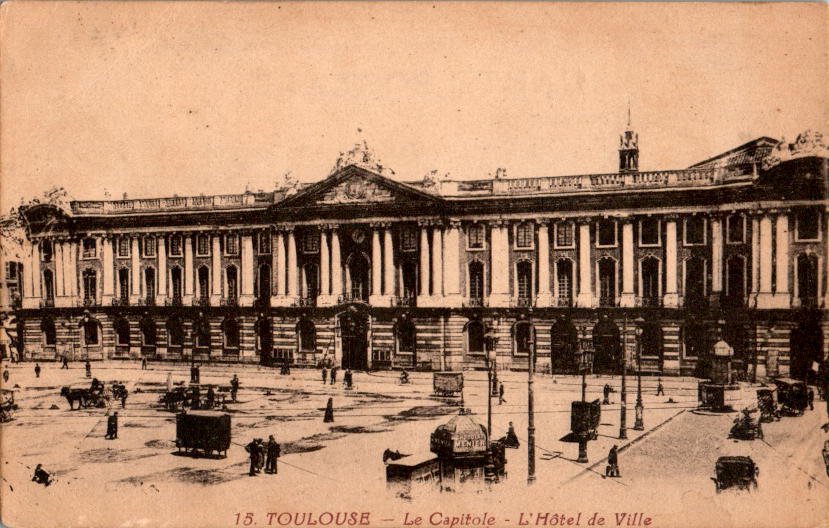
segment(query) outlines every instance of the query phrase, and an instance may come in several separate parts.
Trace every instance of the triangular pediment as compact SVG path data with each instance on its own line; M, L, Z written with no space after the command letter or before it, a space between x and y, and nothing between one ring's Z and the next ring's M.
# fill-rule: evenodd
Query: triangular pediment
M440 201L440 198L357 166L351 165L335 173L324 180L303 189L292 196L287 197L276 205L280 207L323 207L380 204L395 204L432 202Z

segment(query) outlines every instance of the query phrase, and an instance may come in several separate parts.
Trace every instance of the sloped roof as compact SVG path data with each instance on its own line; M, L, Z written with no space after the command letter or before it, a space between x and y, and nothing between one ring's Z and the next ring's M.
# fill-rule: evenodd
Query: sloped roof
M732 167L757 163L767 156L771 151L779 142L778 140L765 136L753 140L725 152L692 165L688 168L700 168L698 169Z

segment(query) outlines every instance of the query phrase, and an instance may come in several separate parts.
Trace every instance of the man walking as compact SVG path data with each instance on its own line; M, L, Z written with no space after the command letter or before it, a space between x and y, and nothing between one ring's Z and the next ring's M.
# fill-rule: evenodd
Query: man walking
M321 377L322 375L322 382L324 386L327 382L327 379L328 373L327 369L324 365L322 368Z
M141 363L141 368L142 370L146 370L147 368L147 360L146 358L142 358Z
M68 360L66 356L63 356L62 359L62 364L61 369L69 369L68 362Z
M266 452L266 465L265 469L266 473L277 474L277 460L280 455L280 446L275 440L273 435L269 435Z
M118 413L116 410L112 415L108 416L107 421L107 432L104 438L110 440L117 439L118 425Z
M240 383L238 378L236 374L235 373L233 377L231 380L231 398L233 402L236 402L237 395Z
M499 399L498 404L500 405L506 402L504 398L505 389L502 381L500 384L499 382L499 390L498 388L499 394Z
M330 385L334 385L336 381L337 373L337 367L335 366L331 368L330 375Z
M664 395L664 389L661 378L662 377L658 378L657 392L656 394L657 396Z
M606 476L611 477L620 477L620 473L618 463L618 450L617 445L613 445L608 455L608 465L606 469Z
M36 363L34 370L37 379L38 378L40 377L41 368L39 364L40 363Z
M259 450L258 439L254 439L244 448L249 452L250 463L249 476L254 476L258 473L259 459Z

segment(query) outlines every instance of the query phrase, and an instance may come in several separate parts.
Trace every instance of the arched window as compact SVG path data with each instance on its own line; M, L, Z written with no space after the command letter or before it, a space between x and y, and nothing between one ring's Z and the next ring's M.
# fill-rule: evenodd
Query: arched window
M530 322L523 321L515 324L513 328L513 350L514 354L529 354L533 339L533 328Z
M469 263L469 298L475 300L482 300L484 296L484 265L479 261L476 260Z
M148 304L152 302L154 298L156 293L155 280L155 269L152 267L147 267L144 271L144 278L145 296L148 302Z
M265 352L270 352L273 348L273 340L271 322L269 317L261 317L256 323L255 329L256 331L256 343L257 349L260 353Z
M296 330L298 339L299 349L302 351L314 351L316 348L316 335L315 326L313 322L307 318L303 318L298 322Z
M150 317L146 316L140 322L140 327L142 338L142 345L148 347L155 347L157 342L157 334L155 321Z
M95 301L97 298L97 274L95 270L91 269L87 269L83 271L82 278L83 278L84 300L86 301Z
M561 319L554 324L551 329L551 342L550 347L552 372L557 373L568 373L572 374L578 372L578 334L576 329L570 321L565 319Z
M198 286L198 293L200 299L205 299L209 298L210 292L210 269L205 265L203 265L198 268L197 276Z
M616 306L616 262L610 258L603 258L598 261L599 290L600 296L600 306Z
M115 332L116 336L116 344L120 346L130 346L130 329L129 322L124 318L119 318L115 320L114 327Z
M171 281L171 293L174 300L175 301L181 302L182 296L182 269L178 266L174 266L171 270L171 275L170 273Z
M741 306L744 304L745 290L745 259L737 254L728 259L726 266L726 304L732 306Z
M92 318L85 318L81 324L83 332L83 341L86 346L96 346L100 344L100 323L96 320Z
M177 317L173 317L167 320L168 345L171 347L182 347L184 342L184 328L181 320Z
M800 254L797 259L797 279L798 295L802 307L813 307L817 306L818 269L817 256L810 254Z
M45 317L41 322L41 329L43 336L44 346L56 346L56 329L54 321L51 317Z
M397 351L399 353L413 354L416 349L416 329L414 324L408 319L401 319L397 324L395 328L395 332Z
M47 269L43 271L43 296L46 300L51 301L54 299L54 283L53 274L51 270Z
M556 277L558 288L558 294L559 306L571 306L573 297L573 263L570 259L562 258L557 261L556 270Z
M685 263L685 307L697 307L705 305L705 261L697 257L689 258Z
M485 342L484 338L485 334L485 326L481 321L473 320L468 322L466 326L467 340L467 351L471 354L482 354L486 352L485 347Z
M533 297L533 267L532 262L525 260L521 260L516 265L516 275L518 299L528 305L530 304Z
M222 327L224 339L224 348L229 349L238 349L240 344L240 329L238 321L234 318L228 318L223 321Z
M658 304L660 297L660 261L654 257L646 257L641 262L641 296L643 301L642 305L651 306Z
M226 268L226 298L230 300L234 300L238 298L238 275L237 268L233 265L231 265Z

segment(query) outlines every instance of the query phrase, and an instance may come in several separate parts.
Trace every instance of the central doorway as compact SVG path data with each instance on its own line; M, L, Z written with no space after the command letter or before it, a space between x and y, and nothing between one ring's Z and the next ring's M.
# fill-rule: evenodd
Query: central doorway
M339 317L339 322L342 351L342 369L366 370L368 365L368 333L369 325L368 316L355 308L351 307Z

